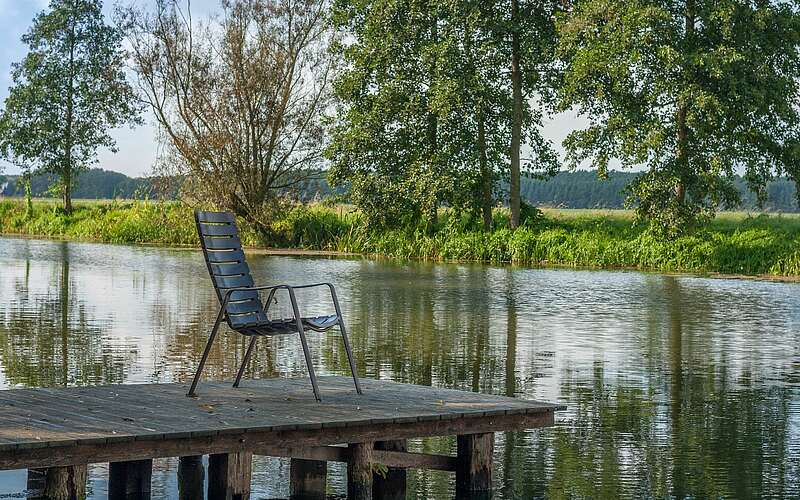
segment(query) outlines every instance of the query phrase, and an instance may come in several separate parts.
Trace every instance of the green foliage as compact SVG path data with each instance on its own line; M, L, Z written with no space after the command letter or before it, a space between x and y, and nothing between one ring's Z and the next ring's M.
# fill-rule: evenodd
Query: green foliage
M624 211L545 210L543 218L536 209L528 214L535 217L516 230L510 230L508 210L495 210L493 232L484 232L475 219L453 210L441 210L439 229L431 234L424 223L397 229L372 230L362 214L344 206L296 205L281 219L272 223L270 240L266 240L242 221L243 240L247 246L273 246L386 256L391 258L599 268L620 268L658 271L787 276L800 276L800 216L752 216L725 213L701 231L667 240L632 224L634 215ZM65 214L51 202L36 201L32 217L26 217L23 201L0 201L0 233L21 234L122 243L140 243L174 246L198 246L191 208L179 202L79 202L72 216Z
M428 232L435 228L437 209L443 204L489 215L497 197L497 181L508 174L512 106L510 81L506 73L497 69L508 66L511 51L510 34L515 33L524 40L525 91L542 96L551 79L543 77L543 67L552 61L553 23L551 2L522 2L520 22L511 23L511 2L388 0L361 1L339 0L334 3L334 25L345 35L337 51L345 65L334 86L340 105L328 155L332 162L330 178L334 185L351 184L351 200L363 211L369 224L380 227L398 227L426 219ZM523 139L532 153L526 166L531 173L554 171L558 163L549 142L540 135L541 113L526 98L522 104Z
M800 177L800 118L797 107L800 66L800 17L792 2L726 0L717 2L645 0L620 2L605 0L576 1L572 12L561 19L559 55L565 64L564 83L560 90L559 110L578 108L591 121L587 128L571 133L565 142L571 166L590 160L604 173L612 160L619 159L625 167L645 164L649 170L631 185L631 200L641 218L649 219L658 234L675 237L688 226L711 217L718 207L735 207L740 199L732 181L737 168L744 168L749 187L763 199L767 182L776 175L787 175L796 182Z
M129 123L138 123L132 90L125 80L124 63L120 31L104 23L101 0L51 0L48 10L37 15L30 30L21 38L30 50L22 61L13 65L11 74L13 81L0 121L0 155L30 171L53 173L58 177L57 191L64 196L64 210L71 211L71 193L75 172L88 168L96 159L96 152L99 147L115 150L115 142L107 130Z

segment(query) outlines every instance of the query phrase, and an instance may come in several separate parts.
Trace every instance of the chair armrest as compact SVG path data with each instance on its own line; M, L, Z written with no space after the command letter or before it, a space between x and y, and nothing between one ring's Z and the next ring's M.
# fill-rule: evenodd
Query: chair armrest
M334 285L328 282L316 283L296 286L283 284L267 286L240 287L227 290L221 305L220 312L224 311L232 293L238 291L257 291L270 290L268 301L265 307L265 312L269 307L269 302L274 295L274 292L280 289L284 289L288 291L296 321L300 319L299 309L294 292L295 289L301 289L324 286L329 288L334 307L337 317L341 320L342 316L340 307Z
M333 284L326 282L322 282L320 283L309 284L303 285L292 285L291 288L297 289L310 288L315 287L326 286L332 289L334 286Z
M232 288L227 290L224 296L222 303L223 310L230 298L232 293L242 291L257 291L270 290L274 291L278 289L288 289L292 288L288 285L282 284L280 285L264 286L242 287Z
M342 315L337 295L335 288L333 284L328 282L320 282L322 283L317 283L290 287L290 294L293 298L293 292L291 289L299 289L316 287L327 286L330 291L331 297L335 310L336 314L340 321L342 320Z

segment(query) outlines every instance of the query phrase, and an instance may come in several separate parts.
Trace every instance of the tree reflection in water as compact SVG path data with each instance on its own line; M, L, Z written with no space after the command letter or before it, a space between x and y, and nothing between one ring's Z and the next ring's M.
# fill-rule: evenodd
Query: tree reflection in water
M84 301L70 278L69 244L61 242L59 246L60 262L51 268L46 284L31 285L31 264L29 258L23 262L24 271L20 277L14 277L14 294L9 296L3 308L0 323L0 360L7 383L27 387L46 387L124 382L126 370L135 357L135 352L121 352L104 349L103 325L94 318L94 309Z

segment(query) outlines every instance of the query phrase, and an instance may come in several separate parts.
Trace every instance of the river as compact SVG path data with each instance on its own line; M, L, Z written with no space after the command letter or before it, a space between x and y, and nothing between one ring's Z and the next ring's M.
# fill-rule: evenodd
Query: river
M569 409L558 414L554 428L496 435L496 498L784 497L800 497L800 284L620 272L539 269L334 258L254 255L248 258L257 281L265 284L328 281L336 283L361 376L564 403ZM0 238L0 389L186 381L196 366L216 311L216 301L201 254L197 251L10 238ZM306 372L297 336L261 340L246 377L303 376ZM288 461L257 456L254 464L253 498L285 498L288 494ZM245 348L243 337L225 333L212 353L204 373L207 378L232 379ZM349 374L338 335L310 335L317 374ZM453 477L437 472L411 472L408 491L418 499L451 498ZM153 498L175 496L177 460L157 460L153 476ZM22 496L25 489L25 471L0 471L0 498ZM107 467L103 464L90 466L90 498L105 498ZM454 439L435 438L410 442L411 450L453 453ZM345 468L332 464L329 475L329 494L335 499L346 494ZM309 314L327 312L324 291L307 291L301 297ZM289 315L285 299L274 306Z

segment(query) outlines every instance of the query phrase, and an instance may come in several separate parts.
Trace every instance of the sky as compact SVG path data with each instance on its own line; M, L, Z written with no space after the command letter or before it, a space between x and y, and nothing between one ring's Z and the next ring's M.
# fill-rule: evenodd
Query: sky
M123 173L130 176L141 176L150 174L156 158L157 149L156 132L153 116L145 112L144 118L145 124L134 129L126 128L114 129L111 134L116 141L118 151L114 153L105 149L98 150L98 167ZM0 80L0 101L5 99L12 81L10 74L12 64L23 59L26 53L26 47L20 40L23 34L28 30L32 20L36 14L46 8L50 0L0 0ZM586 123L571 113L555 116L546 122L543 131L545 136L553 141L561 153L560 143L573 128ZM215 11L220 0L191 0L192 13L196 16L206 16ZM9 174L19 173L19 168L0 160L0 171ZM110 19L117 2L106 0L104 4L105 15ZM151 5L154 0L122 0L123 5L133 4L143 6Z

